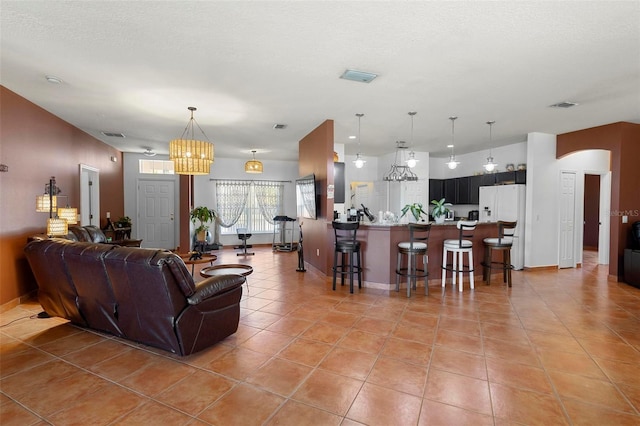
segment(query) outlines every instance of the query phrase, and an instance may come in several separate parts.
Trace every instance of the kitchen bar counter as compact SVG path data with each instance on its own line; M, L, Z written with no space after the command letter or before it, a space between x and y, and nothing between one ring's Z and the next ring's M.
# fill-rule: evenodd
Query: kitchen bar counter
M378 288L395 288L395 271L397 259L397 246L399 242L409 241L409 233L407 224L389 224L391 225L361 223L356 238L361 242L362 248L363 279L367 286ZM456 222L447 222L440 224L432 223L428 247L428 269L430 282L441 280L443 243L445 239L458 239L459 232L456 226ZM497 226L495 222L489 223L479 223L475 230L473 239L474 275L479 283L482 278L482 262L484 253L483 238L497 236ZM327 225L327 236L330 248L334 243L334 234L331 221ZM330 254L329 266L333 264L333 252L331 249Z

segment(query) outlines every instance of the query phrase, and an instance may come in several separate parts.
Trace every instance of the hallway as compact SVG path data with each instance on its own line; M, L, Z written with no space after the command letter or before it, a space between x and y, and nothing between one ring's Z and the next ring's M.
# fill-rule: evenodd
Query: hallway
M218 264L243 262L254 266L243 295L240 325L237 333L217 345L183 359L155 349L75 327L58 318L38 319L33 316L42 310L37 303L24 304L2 314L0 333L0 418L3 425L118 425L122 424L211 425L497 425L520 424L571 425L640 425L640 290L622 283L607 282L608 268L586 259L583 268L514 272L511 290L495 278L489 287L478 281L474 291L431 286L428 297L419 289L409 300L401 289L400 293L363 289L349 295L348 285L331 291L331 280L309 267L306 273L296 272L297 253L273 253L270 248L254 247L255 256L238 257L233 249L217 250Z

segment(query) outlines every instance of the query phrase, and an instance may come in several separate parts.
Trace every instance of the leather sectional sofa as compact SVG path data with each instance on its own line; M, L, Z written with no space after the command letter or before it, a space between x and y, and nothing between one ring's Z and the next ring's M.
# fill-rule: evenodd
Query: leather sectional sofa
M36 239L26 244L25 253L38 285L38 299L47 314L66 318L76 325L97 330L184 356L204 349L236 332L238 326L242 288L245 278L238 275L228 275L208 278L196 284L181 258L169 251L70 241L65 239Z

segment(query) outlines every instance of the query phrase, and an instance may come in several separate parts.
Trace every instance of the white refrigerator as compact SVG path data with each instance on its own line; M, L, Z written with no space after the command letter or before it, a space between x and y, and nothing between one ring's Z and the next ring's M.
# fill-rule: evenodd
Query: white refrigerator
M524 265L524 238L525 206L525 185L515 185L484 186L479 188L479 222L517 221L514 237L513 246L511 250L511 259L514 269L519 270L523 269Z

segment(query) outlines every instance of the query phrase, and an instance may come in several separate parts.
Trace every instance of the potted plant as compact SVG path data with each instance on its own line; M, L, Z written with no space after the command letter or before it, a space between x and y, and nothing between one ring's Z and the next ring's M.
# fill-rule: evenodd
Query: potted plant
M434 199L430 202L435 206L432 210L432 215L437 223L443 223L446 215L449 211L448 207L453 205L450 203L446 203L444 197L438 201Z
M206 237L208 229L207 223L214 221L216 216L214 211L204 206L198 206L193 209L190 213L190 219L195 226L197 220L199 222L199 226L195 229L195 233L197 236L197 241L206 241Z
M413 204L408 204L403 207L401 213L402 211L401 217L405 217L406 213L410 211L415 219L416 222L419 222L422 215L424 214L424 215L428 216L427 212L423 210L423 207L421 203L411 203Z
M115 226L118 228L130 228L132 224L131 219L127 216L122 216L115 222Z

